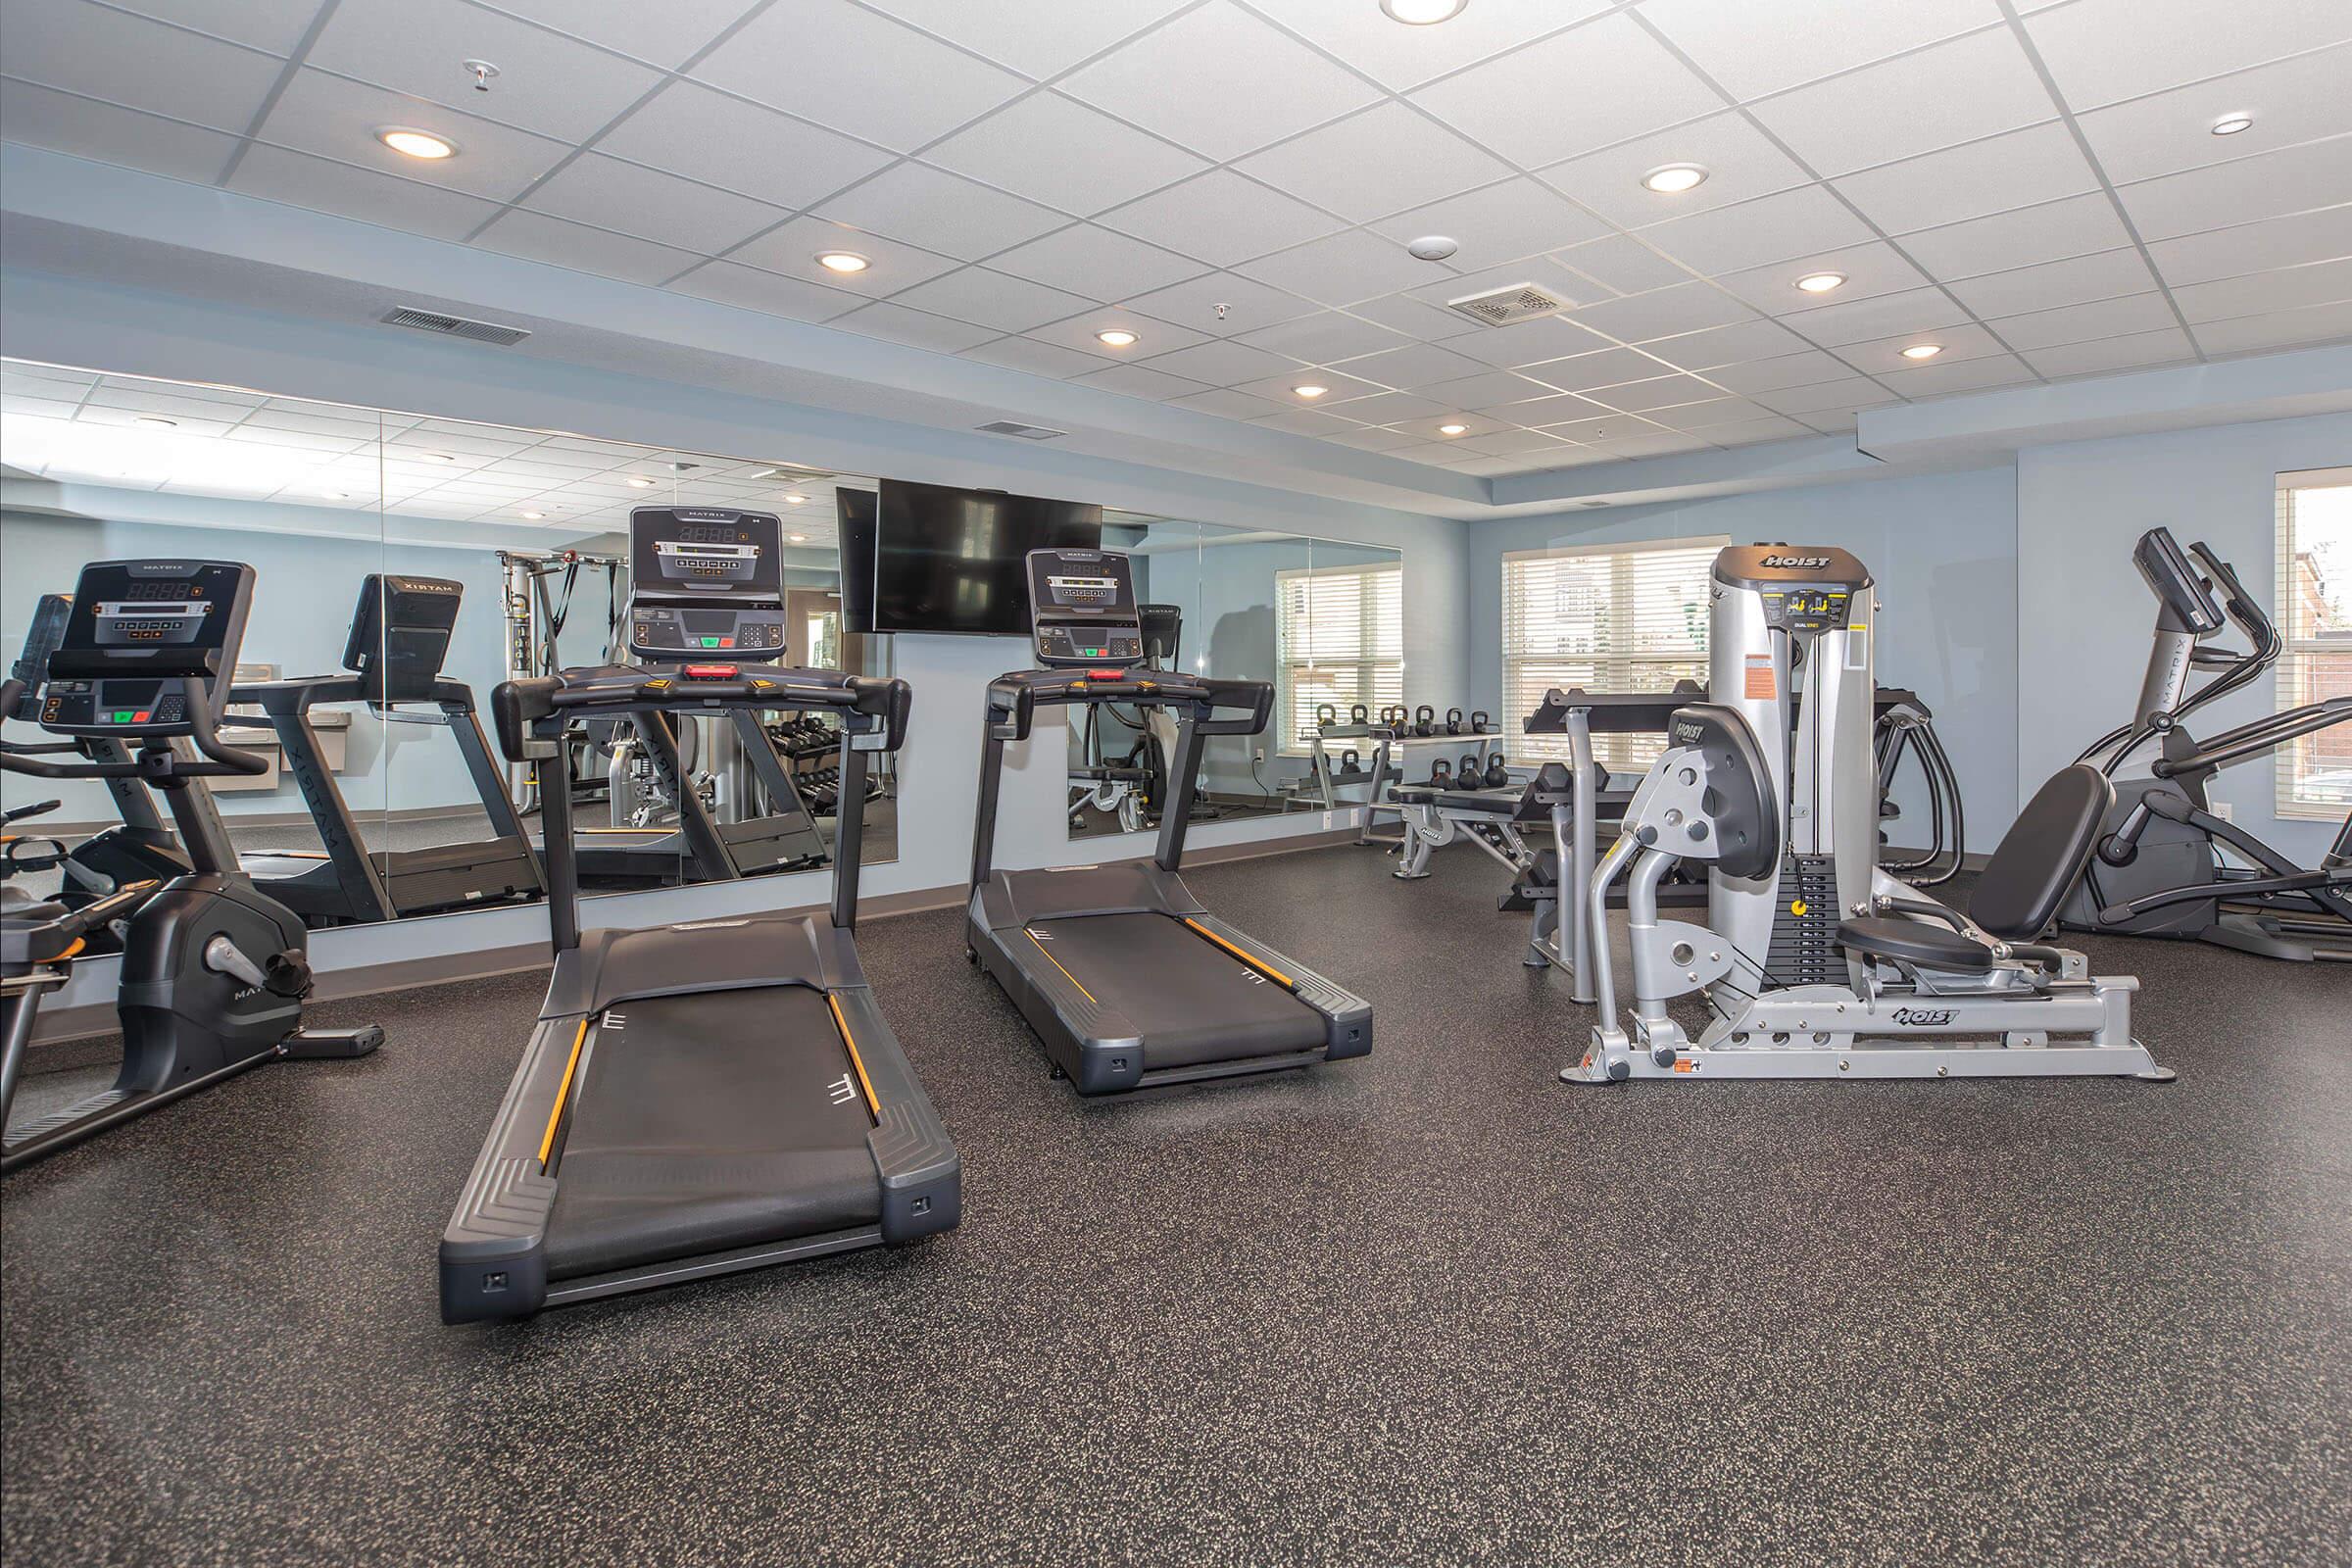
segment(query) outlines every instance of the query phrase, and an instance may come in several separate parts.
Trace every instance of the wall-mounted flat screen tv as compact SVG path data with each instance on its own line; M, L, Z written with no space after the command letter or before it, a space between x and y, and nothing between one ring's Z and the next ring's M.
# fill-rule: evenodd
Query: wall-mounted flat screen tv
M844 629L851 634L874 633L877 499L872 492L840 489L836 491L838 518L838 549Z
M878 491L872 629L879 632L940 632L1026 636L1029 630L1025 557L1040 548L1101 549L1101 506L883 479ZM845 574L849 541L844 534Z

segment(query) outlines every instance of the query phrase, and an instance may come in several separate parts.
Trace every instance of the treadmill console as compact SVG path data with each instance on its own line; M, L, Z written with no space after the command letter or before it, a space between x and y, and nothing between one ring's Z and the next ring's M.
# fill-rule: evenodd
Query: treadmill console
M53 734L162 739L193 733L180 681L193 677L214 691L233 668L248 612L255 573L250 566L232 563L183 560L92 563L81 570L61 636L48 661L48 682L39 694L38 722Z
M1122 553L1080 549L1040 549L1026 556L1035 657L1043 667L1131 667L1144 662L1145 652L1142 620L1134 590L1129 558Z
M347 638L343 667L362 676L363 696L369 702L420 701L428 698L442 670L463 595L463 584L456 580L385 573L365 578Z
M773 661L784 657L786 624L781 580L781 523L775 514L711 508L637 508L631 514L632 580L629 618L629 654L640 662L673 663L719 654L742 661Z

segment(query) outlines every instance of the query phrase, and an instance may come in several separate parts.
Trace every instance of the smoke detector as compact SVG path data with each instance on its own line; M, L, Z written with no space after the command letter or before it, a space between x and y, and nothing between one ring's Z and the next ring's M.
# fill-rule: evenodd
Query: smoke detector
M1501 287L1446 301L1448 308L1488 326L1497 327L1553 315L1570 308L1571 302L1532 282Z

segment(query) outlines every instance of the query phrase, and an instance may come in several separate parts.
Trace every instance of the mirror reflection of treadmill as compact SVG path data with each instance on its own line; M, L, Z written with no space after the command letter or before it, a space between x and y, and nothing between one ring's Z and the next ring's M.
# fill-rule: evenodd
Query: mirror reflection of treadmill
M540 895L544 885L537 857L506 791L503 772L489 751L470 687L443 672L463 595L463 584L451 579L385 573L365 578L351 623L340 673L246 683L232 688L230 703L262 707L322 843L318 852L252 852L239 857L242 867L264 891L315 926L372 921L470 907ZM368 847L325 754L311 714L318 706L367 704L384 725L420 724L444 727L455 741L474 797L492 828L490 837L404 848Z
M735 879L748 874L820 867L830 859L827 844L760 714L739 708L716 719L643 710L621 722L621 772L642 780L641 796L659 819L637 824L621 820L628 804L615 790L607 825L577 829L579 875L591 887L612 888ZM626 657L638 665L682 666L704 659L738 663L775 662L786 655L787 632L782 581L782 526L776 514L715 508L643 507L632 511ZM704 782L712 774L727 781L707 801Z

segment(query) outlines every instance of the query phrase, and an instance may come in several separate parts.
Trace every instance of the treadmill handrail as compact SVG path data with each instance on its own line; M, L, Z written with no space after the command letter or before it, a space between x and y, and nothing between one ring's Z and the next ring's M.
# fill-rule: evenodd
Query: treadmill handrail
M168 778L231 774L258 775L270 771L270 758L230 746L220 739L206 682L196 675L174 676L184 701L192 744L205 760L193 760L175 755L169 745L127 729L124 738L142 741L140 754L127 762L83 761L76 763L48 762L14 745L0 754L0 769L50 779L90 780L124 778L159 782ZM24 694L24 682L12 677L0 683L0 713L12 712Z
M1119 704L1141 708L1190 708L1201 735L1262 733L1270 717L1275 692L1271 682L1128 669L1115 671L1065 668L1007 672L990 683L990 726L1002 740L1022 741L1030 737L1037 706ZM1207 716L1216 709L1246 710L1246 718L1215 720Z
M880 750L896 751L903 745L911 702L911 689L904 679L860 676L820 669L766 665L768 672L703 678L634 664L580 667L554 675L504 681L493 691L492 710L502 751L514 761L531 760L530 733L559 715L709 710L835 710L847 715L844 729L857 735L881 735Z

